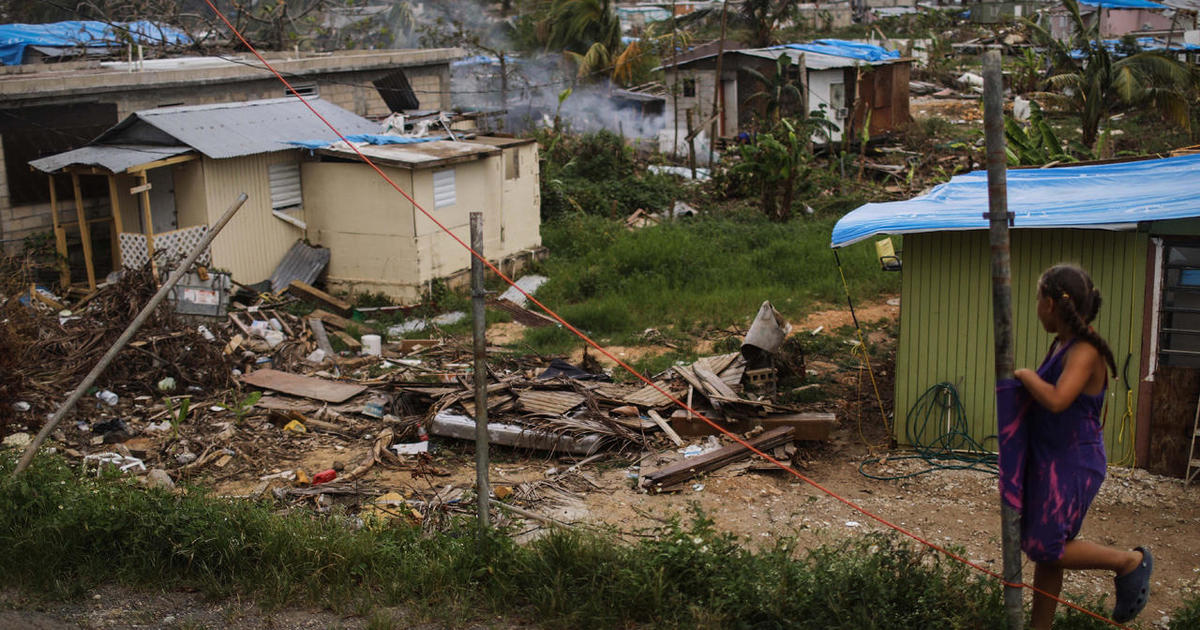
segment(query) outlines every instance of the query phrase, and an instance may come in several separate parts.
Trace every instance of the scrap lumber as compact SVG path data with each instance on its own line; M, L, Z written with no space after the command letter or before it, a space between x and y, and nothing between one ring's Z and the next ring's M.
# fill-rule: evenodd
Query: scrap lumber
M641 482L644 487L655 489L673 486L688 480L698 475L715 470L749 457L753 452L739 443L734 443L704 454L678 461L658 470L644 475ZM790 426L781 426L763 433L747 441L751 446L762 451L767 451L790 442L794 439L794 428Z
M349 350L356 352L360 351L362 347L361 342L342 330L336 330L332 333L335 336L345 344Z
M667 437L678 446L683 446L684 442L671 426L667 423L665 419L653 409L649 409L647 413L648 417L656 424L657 424Z
M532 310L526 308L507 299L495 299L489 298L487 301L487 306L510 313L515 321L523 325L530 327L543 327L556 325L559 323L552 318Z
M321 320L328 326L342 330L352 326L357 327L360 331L375 334L378 332L373 327L364 323L357 322L321 309L316 309L309 314L309 318L316 318Z
M740 398L734 390L717 376L714 372L698 363L692 366L692 370L710 392L719 396L734 399Z
M268 368L254 371L241 377L242 382L253 386L332 403L341 403L366 390L366 386L288 373Z
M318 302L340 316L349 316L352 311L352 305L344 300L331 295L300 280L292 280L287 288L287 292L305 301Z
M794 440L823 441L828 440L833 429L836 425L836 417L834 413L824 412L804 412L791 414L775 415L770 415L753 420L766 429L772 429L776 427L789 426L794 429Z

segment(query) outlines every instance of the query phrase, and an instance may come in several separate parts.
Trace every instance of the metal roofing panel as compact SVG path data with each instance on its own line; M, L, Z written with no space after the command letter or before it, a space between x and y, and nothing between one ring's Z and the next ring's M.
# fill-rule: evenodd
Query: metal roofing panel
M270 277L271 288L272 292L278 292L287 287L294 280L299 280L307 284L313 284L328 264L331 256L329 248L309 246L299 239L287 252Z
M98 138L95 142L112 142L129 133L139 124L149 125L194 148L210 158L225 158L296 149L286 141L298 138L337 140L337 136L296 97L194 106L168 107L139 111ZM330 103L310 97L309 102L318 113L344 134L372 133L378 131L377 124Z
M115 173L122 172L130 167L155 161L189 152L192 148L184 146L118 145L90 145L73 150L30 161L30 166L47 173L56 172L68 166L98 166Z
M586 398L574 392L564 391L536 390L531 389L517 392L517 396L522 408L531 413L545 413L555 415L561 415L582 404Z
M502 152L499 148L480 143L460 141L439 140L431 142L416 144L374 145L355 143L360 152L378 163L407 168L429 168L478 159ZM349 159L358 160L358 155L344 143L338 142L319 152L326 154Z

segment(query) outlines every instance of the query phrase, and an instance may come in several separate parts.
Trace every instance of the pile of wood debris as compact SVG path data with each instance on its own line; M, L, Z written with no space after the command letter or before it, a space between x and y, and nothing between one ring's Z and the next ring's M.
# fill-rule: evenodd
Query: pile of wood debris
M476 412L470 347L438 333L426 339L399 339L373 347L349 333L379 334L372 320L355 321L351 306L308 285L293 287L291 299L271 294L230 310L227 320L184 320L164 304L97 384L97 389L53 432L51 446L86 464L113 465L168 486L181 479L216 484L228 479L258 479L250 495L313 503L327 509L338 496L353 496L359 510L396 514L396 498L370 484L368 473L377 467L411 471L414 478L431 480L447 473L429 450L427 436L474 441ZM748 434L753 444L786 459L792 440L825 440L834 426L833 414L811 414L773 401L775 368L752 353L732 352L669 368L646 383L615 383L562 361L516 355L504 348L488 348L488 441L508 447L549 452L576 463L615 453L637 460L655 452L682 455L679 462L644 474L640 485L648 491L670 491L691 477L750 456L740 444L684 449L686 439L717 434L717 428L673 402L679 400L728 431ZM152 270L131 271L68 308L10 286L4 305L3 352L28 359L9 367L7 424L0 426L5 445L21 447L156 290ZM471 488L438 487L430 481L423 496L402 497L403 515L422 520L447 512ZM539 492L569 494L589 487L574 465L540 486L516 489L516 499L531 503ZM297 462L306 451L328 447L346 455L327 470L307 470ZM289 301L315 302L321 307L304 316L292 315ZM331 337L348 350L334 352ZM750 370L747 355L759 366Z

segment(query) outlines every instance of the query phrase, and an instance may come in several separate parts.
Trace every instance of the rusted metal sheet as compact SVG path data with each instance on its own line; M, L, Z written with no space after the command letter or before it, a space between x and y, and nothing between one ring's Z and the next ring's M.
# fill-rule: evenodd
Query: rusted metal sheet
M295 280L310 285L314 283L328 264L332 253L328 248L310 246L298 239L284 256L271 275L270 279L272 292L278 292L287 287Z
M524 410L531 413L544 413L554 415L562 415L583 403L586 398L578 393L566 391L542 390L529 389L517 392L519 403Z

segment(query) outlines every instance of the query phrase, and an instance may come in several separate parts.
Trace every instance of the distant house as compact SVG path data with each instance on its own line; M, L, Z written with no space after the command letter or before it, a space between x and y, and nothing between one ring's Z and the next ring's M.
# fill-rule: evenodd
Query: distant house
M109 270L141 263L163 248L182 249L222 214L238 193L246 192L250 199L212 244L211 265L231 272L236 280L248 284L266 279L292 245L301 239L330 248L329 283L337 286L378 290L406 300L418 297L423 284L469 267L467 253L452 248L401 196L389 187L296 98L284 98L249 102L163 108L136 112L84 147L32 161L30 165L49 176L48 189L56 192L55 179L69 182L70 198L52 194L50 216L59 252L67 259L82 260L83 273L64 272L63 282L93 287ZM362 145L405 191L465 238L468 211L484 211L488 237L484 252L499 261L540 247L536 142L485 138L468 142L434 141L394 147ZM317 110L343 133L375 142L379 125L317 98L310 100ZM107 198L85 203L80 191L88 185L108 191ZM296 147L295 141L325 148L315 150Z
M1115 356L1118 376L1109 382L1103 424L1109 461L1136 465L1164 474L1183 474L1188 459L1200 390L1200 189L1193 184L1200 175L1200 155L1131 162L1008 171L1008 207L1016 216L1010 236L1015 367L1037 366L1052 340L1039 324L1035 310L1037 282L1043 269L1060 262L1077 263L1089 271L1104 301L1094 328L1107 340ZM905 201L866 204L843 217L832 230L832 247L843 247L884 234L903 234L901 314L895 373L895 438L900 444L928 443L946 431L945 423L929 423L909 413L924 393L939 383L951 383L959 393L971 437L986 447L995 447L996 420L990 251L984 211L988 205L986 172L956 176L923 196Z
M911 120L908 101L911 60L881 47L862 43L826 39L813 42L764 48L726 50L723 56L719 94L715 89L717 51L709 45L702 53L687 54L676 61L670 60L661 67L666 71L665 81L671 95L666 98L667 119L671 121L676 101L682 122L684 112L691 110L697 125L709 118L716 95L722 113L718 120L720 137L733 138L743 131L752 131L755 120L764 113L764 99L754 97L765 88L750 70L770 78L775 72L777 59L782 55L789 61L794 83L804 96L802 102L785 101L782 106L785 114L795 115L798 111L822 112L835 125L831 140L840 141L847 129L859 129L869 121L870 133L876 134L895 129Z
M1139 35L1176 32L1178 42L1184 31L1196 28L1196 8L1181 9L1150 0L1079 0L1080 13L1087 25L1097 25L1101 38L1118 38L1128 34ZM1057 39L1068 39L1074 35L1074 23L1066 7L1061 5L1043 10L1050 34Z
M29 170L28 161L82 146L133 113L163 107L238 102L285 97L290 95L277 78L252 56L238 55L221 57L179 57L128 62L111 62L91 60L0 66L0 240L10 246L18 245L25 236L50 231L50 195L43 176ZM301 92L365 117L380 118L404 109L442 110L450 107L450 62L465 55L461 49L425 49L321 53L267 53L268 59ZM88 207L104 203L109 193L104 186L85 183L81 192ZM63 177L59 197L72 195ZM25 57L35 45L27 39Z

